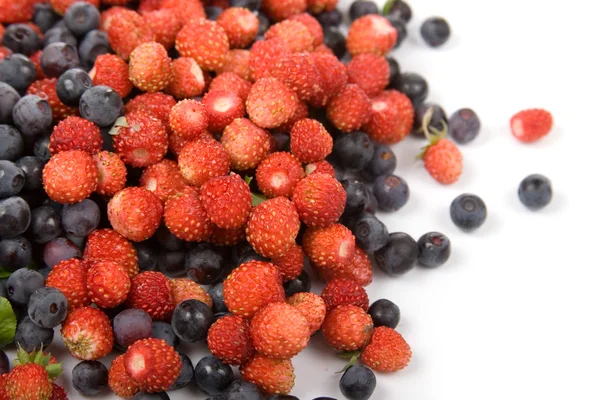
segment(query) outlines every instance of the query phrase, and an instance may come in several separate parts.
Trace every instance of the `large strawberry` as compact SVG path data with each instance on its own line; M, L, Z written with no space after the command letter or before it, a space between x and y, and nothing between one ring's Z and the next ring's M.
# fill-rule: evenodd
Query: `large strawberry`
M90 306L86 306L72 311L67 317L62 326L61 331L62 338L65 345L73 357L82 360L95 360L103 357L109 354L112 349L114 341L112 327L109 319L104 312L96 308Z
M53 389L52 380L62 373L61 364L51 363L51 355L44 355L42 350L27 353L24 349L19 348L17 352L17 359L14 367L6 378L5 388L8 399L29 400L48 400L52 397ZM0 379L1 384L3 379Z

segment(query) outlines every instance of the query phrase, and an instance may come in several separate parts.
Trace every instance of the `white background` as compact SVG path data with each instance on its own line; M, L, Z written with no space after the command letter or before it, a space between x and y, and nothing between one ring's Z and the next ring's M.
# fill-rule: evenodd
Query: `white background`
M410 366L397 374L377 374L378 384L372 399L433 400L456 399L600 399L599 376L600 338L598 289L600 274L597 196L592 195L592 188L598 187L597 156L600 140L598 63L594 62L598 50L597 9L595 1L515 0L492 1L460 0L412 0L413 18L409 25L410 36L394 55L404 71L415 71L425 76L430 85L429 100L440 103L449 114L461 107L472 107L479 115L484 126L478 140L462 148L465 162L463 175L458 183L448 187L437 184L414 158L423 142L410 138L395 147L399 159L397 173L408 181L412 193L409 203L399 212L380 216L392 231L405 231L415 238L432 229L447 233L454 247L450 261L438 270L414 270L394 280L376 271L374 283L367 288L371 301L384 297L399 304L403 316L398 328L412 347L414 355ZM291 393L305 400L321 395L342 399L335 372L344 365L318 336L312 339L308 349L293 360L296 368L296 386ZM543 107L554 113L555 127L550 135L536 144L524 145L510 135L508 124L511 114L529 107ZM480 195L487 204L489 216L485 225L476 233L464 234L452 225L448 212L451 201L464 191ZM519 202L516 191L521 179L532 173L542 173L553 181L555 196L550 206L539 212L529 212ZM452 39L440 49L426 47L419 35L420 22L433 14L445 17L452 27ZM65 362L66 374L60 381L68 387L70 399L82 398L70 387L70 371L75 363L56 343L52 347ZM197 390L184 389L170 394L171 399L203 398ZM194 363L207 352L205 348L191 350ZM351 1L340 1L341 8L346 10Z

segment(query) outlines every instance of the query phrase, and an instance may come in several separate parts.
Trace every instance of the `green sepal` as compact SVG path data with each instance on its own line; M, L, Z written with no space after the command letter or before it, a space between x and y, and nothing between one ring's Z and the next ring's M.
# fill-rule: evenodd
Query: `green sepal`
M267 200L268 200L267 197L266 197L263 195L252 193L252 205L253 207L258 205Z
M18 344L17 357L14 361L15 365L37 364L44 367L50 379L53 380L57 377L62 374L63 370L62 367L62 363L56 363L50 364L51 356L50 354L44 355L43 346L39 350L35 350L29 353L25 350Z
M48 355L43 356L39 364L45 367L50 363L51 358L50 354L46 354Z
M350 352L351 355L347 364L346 364L342 370L336 372L336 374L340 374L346 372L346 370L352 366L357 364L361 354L360 350L355 352ZM338 355L343 358L347 358L347 355L344 356Z
M253 177L249 176L245 176L244 179L245 183L246 182L249 186L252 181L253 179Z
M30 354L25 351L18 343L17 358L15 361L15 364L22 365L24 365L30 362Z
M387 15L390 13L391 9L392 6L395 1L396 0L387 0L384 6L383 5L382 15Z
M50 379L53 380L62 374L63 370L62 369L62 364L60 363L54 363L56 364L51 364L46 366L45 369Z

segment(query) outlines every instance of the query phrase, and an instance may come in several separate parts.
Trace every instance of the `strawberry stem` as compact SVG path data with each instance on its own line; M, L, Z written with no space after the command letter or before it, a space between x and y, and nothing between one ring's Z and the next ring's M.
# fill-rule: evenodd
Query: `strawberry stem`
M387 0L383 8L382 13L384 16L389 14L392 6L395 1L396 0Z
M429 125L433 116L434 111L433 107L429 107L431 108L428 108L423 117L421 127L423 133L428 141L432 140L431 136L432 136L429 131Z
M345 352L341 352L337 354L339 358L347 359L349 360L342 370L336 372L336 374L344 373L347 369L354 365L356 365L361 354L361 350L356 350L358 351Z

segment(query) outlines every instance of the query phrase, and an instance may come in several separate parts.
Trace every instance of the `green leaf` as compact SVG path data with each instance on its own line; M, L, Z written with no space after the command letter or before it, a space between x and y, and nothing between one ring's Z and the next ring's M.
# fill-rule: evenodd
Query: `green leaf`
M11 274L11 272L4 269L0 266L0 279L9 277Z
M253 207L260 204L268 199L263 195L252 193L252 205Z
M390 13L392 5L395 3L395 0L387 0L383 8L382 15L387 15Z
M0 348L8 344L12 343L15 335L16 327L16 317L10 304L8 300L4 297L0 297Z
M249 186L252 181L253 179L253 177L249 176L245 176L244 179L245 183L246 182Z

